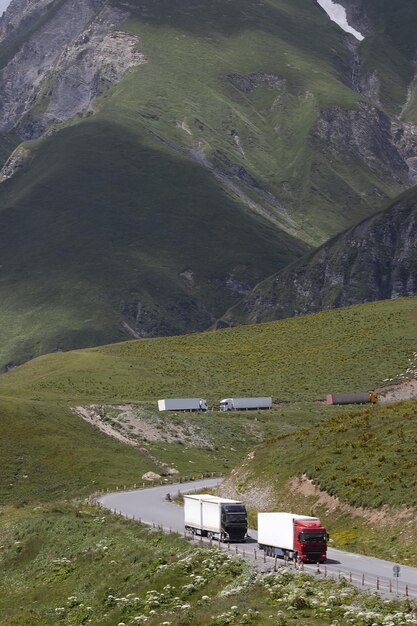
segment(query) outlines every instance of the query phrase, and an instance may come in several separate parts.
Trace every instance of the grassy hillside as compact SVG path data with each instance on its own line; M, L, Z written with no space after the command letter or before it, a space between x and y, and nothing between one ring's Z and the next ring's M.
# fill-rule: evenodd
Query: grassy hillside
M266 220L248 213L217 187L208 173L183 158L146 144L143 138L117 125L94 120L62 132L36 146L31 167L17 179L5 182L0 189L1 263L7 270L1 283L1 347L0 360L2 364L62 348L68 349L83 344L99 344L129 336L129 329L120 327L123 322L142 334L164 334L207 327L226 305L238 297L238 292L226 286L226 282L250 284L269 271L273 263L284 265L307 248L286 234L277 232ZM177 200L173 202L172 187L176 190ZM208 252L212 260L207 264Z
M129 72L119 84L102 94L94 103L95 116L79 117L38 141L25 143L25 165L0 187L0 328L0 368L47 352L119 341L127 337L165 335L205 329L263 278L303 256L313 246L379 208L383 198L394 196L408 184L406 167L372 112L360 139L366 142L344 154L347 138L353 133L349 116L362 115L364 99L350 88L352 54L342 34L315 2L304 0L271 0L265 3L183 0L172 3L159 0L151 3L129 2L131 16L122 27L139 36L139 46L148 62ZM331 121L330 135L342 138L343 153L329 154L329 138L317 131L324 112ZM14 36L16 46L38 27L33 24ZM15 143L7 137L0 141L2 159ZM57 11L63 2L56 2L50 10ZM384 136L382 144L372 138Z
M0 597L0 626L54 626L58 624L129 625L145 623L154 626L162 624L184 626L268 625L293 626L301 622L306 626L316 626L347 620L354 626L363 626L363 614L372 615L373 624L380 626L395 612L395 624L415 624L413 605L396 600L385 601L357 592L344 582L318 581L304 574L296 575L288 571L266 576L257 574L250 565L215 549L195 548L180 538L152 532L136 523L116 518L105 512L85 506L52 505L28 509L3 509L0 518L0 531L2 535L0 584L8 592Z
M1 468L0 490L2 502L22 503L40 500L54 500L89 494L96 491L98 487L108 485L115 488L125 482L131 485L142 482L141 475L148 471L157 471L157 467L131 447L120 444L110 437L101 434L72 413L64 403L56 402L53 406L32 400L25 401L9 398L0 398Z
M3 501L21 502L91 493L94 489L138 484L147 470L162 472L156 462L164 462L186 476L202 472L227 471L240 462L251 448L266 437L284 434L303 427L315 425L330 415L341 415L341 409L327 407L315 401L324 398L327 392L370 389L406 370L417 339L416 300L411 298L377 303L267 324L185 336L129 342L106 347L44 356L2 376L0 380L0 435L2 464L0 487ZM116 441L94 429L68 408L77 405L118 405L138 402L137 416L146 424L173 435L170 440L160 435L155 441L142 436L137 439L148 454ZM198 416L166 415L167 429L156 410L156 400L162 397L205 396L214 407L221 398L241 395L272 395L276 404L272 411L229 415L214 413ZM120 411L104 407L104 417L114 420Z
M417 335L416 298L403 298L396 300L372 303L281 321L176 337L149 339L90 349L47 355L26 364L0 378L0 393L29 397L35 395L42 399L59 398L71 402L155 401L163 397L206 397L212 405L222 398L247 395L272 395L275 402L322 400L328 392L373 388L404 369L415 347Z
M417 401L410 401L387 406L374 406L360 412L355 411L323 422L312 429L302 429L295 433L277 438L256 449L233 478L233 483L239 493L248 495L250 502L252 489L258 499L260 493L267 494L267 506L272 510L278 506L285 510L293 509L300 513L320 515L332 535L332 545L417 565L416 517L417 501L416 497L415 446L417 439Z

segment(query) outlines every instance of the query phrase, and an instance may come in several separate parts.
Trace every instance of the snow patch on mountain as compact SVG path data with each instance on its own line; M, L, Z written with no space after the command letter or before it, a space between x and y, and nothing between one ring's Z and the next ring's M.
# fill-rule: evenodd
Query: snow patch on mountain
M349 25L347 17L346 9L341 5L336 3L331 0L317 0L318 4L323 8L330 18L333 21L337 24L346 32L353 35L357 40L362 41L365 37L358 31Z

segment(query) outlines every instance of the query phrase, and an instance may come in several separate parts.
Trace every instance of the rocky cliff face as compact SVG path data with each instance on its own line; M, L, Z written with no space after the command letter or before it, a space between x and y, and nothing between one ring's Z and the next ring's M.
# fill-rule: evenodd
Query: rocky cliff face
M414 189L396 202L388 209L363 222L334 239L313 253L257 286L248 296L222 320L227 323L267 321L360 303L417 294L417 189Z
M361 103L357 109L344 109L340 107L332 107L322 112L315 129L315 136L324 146L331 157L350 159L361 162L378 176L383 176L392 180L400 185L406 186L417 180L416 160L417 152L417 126L395 121L384 112L373 105L368 103Z
M138 51L138 38L117 29L118 25L127 17L128 13L112 6L104 0L68 0L64 2L41 0L33 2L22 0L13 0L1 23L0 41L4 50L12 51L17 36L27 31L27 37L0 72L0 131L7 132L12 130L27 140L40 136L50 125L63 122L82 112L88 112L94 99L107 88L118 82L128 69L145 62L145 57ZM40 24L31 34L31 30L36 23Z

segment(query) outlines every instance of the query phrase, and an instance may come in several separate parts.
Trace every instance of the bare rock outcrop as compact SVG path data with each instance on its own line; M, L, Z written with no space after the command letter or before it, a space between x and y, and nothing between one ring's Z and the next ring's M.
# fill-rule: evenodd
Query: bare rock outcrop
M138 49L138 37L117 29L118 25L127 17L127 13L110 5L104 0L68 0L56 8L45 0L40 0L32 4L21 0L14 0L2 21L0 36L13 42L13 32L45 13L44 24L28 37L0 72L0 131L5 132L13 130L23 138L29 139L40 136L50 125L66 121L78 113L90 109L93 100L105 90L118 82L129 69L145 62L145 58Z
M394 121L383 111L368 103L363 103L356 109L347 109L340 107L335 107L327 109L322 112L315 129L315 138L327 146L327 151L334 157L352 158L352 161L359 159L367 167L374 171L378 177L387 177L400 185L408 185L417 181L416 173L417 137L417 128L410 124L403 124Z

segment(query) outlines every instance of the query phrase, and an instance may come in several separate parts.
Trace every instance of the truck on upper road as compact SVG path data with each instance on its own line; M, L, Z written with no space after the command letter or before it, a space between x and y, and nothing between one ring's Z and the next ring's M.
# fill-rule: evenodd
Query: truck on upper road
M175 399L164 399L158 400L158 407L159 411L208 411L208 404L205 399L197 398L177 398Z
M268 556L280 556L302 562L326 562L328 534L318 518L283 512L266 512L258 514L258 540L259 548L264 550Z
M194 534L204 536L222 541L240 542L245 541L248 527L248 521L246 507L242 502L234 500L226 499L207 494L184 495L184 511L185 529Z
M378 394L374 391L367 391L369 392L349 393L344 393L328 394L325 402L329 405L361 404L374 403L378 403Z
M223 411L264 409L268 409L272 408L272 397L253 397L251 398L227 398L220 401L219 405L219 409Z

